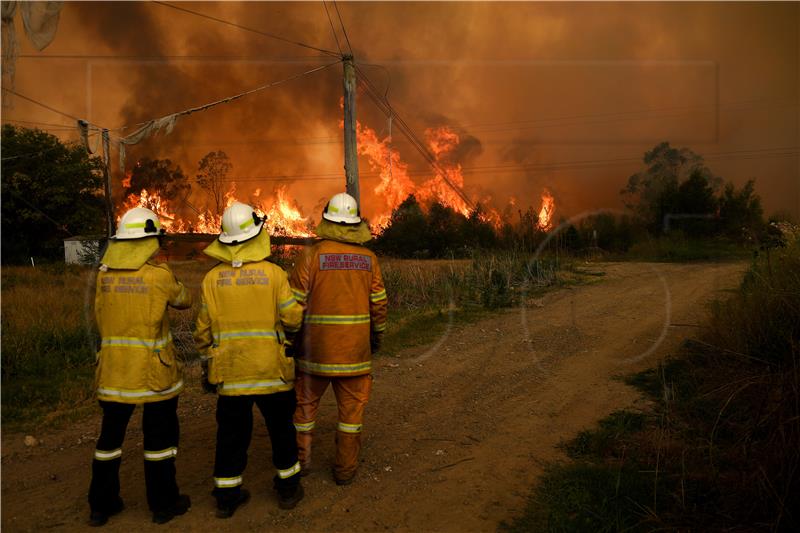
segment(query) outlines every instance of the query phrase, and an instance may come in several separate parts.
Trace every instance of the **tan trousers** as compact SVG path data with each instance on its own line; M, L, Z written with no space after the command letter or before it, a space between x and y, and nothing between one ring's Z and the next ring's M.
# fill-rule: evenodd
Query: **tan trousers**
M311 446L316 417L320 401L330 383L336 398L338 410L338 422L336 436L336 455L334 467L334 476L340 480L347 480L355 476L361 445L361 433L364 410L370 395L372 384L372 375L339 378L309 374L297 371L295 386L297 401L297 406L294 417L294 423L297 431L298 457L302 467L309 468L311 461Z

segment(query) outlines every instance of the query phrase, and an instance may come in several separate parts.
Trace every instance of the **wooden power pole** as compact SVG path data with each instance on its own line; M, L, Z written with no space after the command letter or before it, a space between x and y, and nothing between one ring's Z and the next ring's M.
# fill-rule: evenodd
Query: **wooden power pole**
M107 236L110 237L115 234L115 227L113 203L111 194L110 173L109 169L110 161L110 153L109 130L103 128L102 135L103 161L103 168L102 168L104 180L105 203L107 222Z
M356 85L356 78L352 55L343 55L344 77L344 143L345 157L346 191L349 195L353 196L360 207L360 196L356 128L356 112L355 107Z

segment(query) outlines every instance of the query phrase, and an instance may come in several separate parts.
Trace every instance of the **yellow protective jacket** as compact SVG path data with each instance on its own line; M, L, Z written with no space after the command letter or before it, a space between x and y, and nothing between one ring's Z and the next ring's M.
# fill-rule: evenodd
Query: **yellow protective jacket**
M286 332L294 333L299 330L302 319L302 309L293 296L289 287L287 275L278 265L262 260L248 263L236 268L227 263L220 263L207 274L202 283L202 302L196 325L195 340L201 352L208 357L209 365L208 374L209 382L218 385L217 390L220 395L244 395L267 394L292 390L294 385L294 360L285 356Z
M373 252L362 246L330 240L323 240L304 251L298 259L291 276L290 281L295 298L305 307L305 314L300 354L297 360L298 369L310 374L339 377L363 375L371 372L370 336L372 332L381 333L386 329L387 298L377 258Z
M181 363L176 360L167 311L168 306L183 309L190 307L192 302L191 294L175 278L168 265L148 262L134 270L109 269L98 274L95 303L95 313L101 341L96 374L97 396L101 400L136 404L166 400L179 394L183 387Z

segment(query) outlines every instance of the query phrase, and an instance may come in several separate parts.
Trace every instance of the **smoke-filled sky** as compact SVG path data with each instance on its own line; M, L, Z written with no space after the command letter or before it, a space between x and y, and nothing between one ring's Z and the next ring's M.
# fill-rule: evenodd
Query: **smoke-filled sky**
M714 173L739 185L754 177L768 214L782 209L800 217L800 3L354 3L340 2L338 6L357 62L422 139L426 128L447 125L459 132L463 143L456 155L464 168L465 188L472 198L488 199L500 210L512 196L519 207L536 206L545 186L556 196L557 218L593 209L621 207L619 191L641 164L641 154L663 140L705 155ZM23 36L21 21L16 21L22 56L17 59L15 91L112 130L225 97L332 62L330 56L153 3L65 2L55 40L44 52L35 52ZM182 119L173 132L128 149L128 166L141 157L169 157L193 178L203 154L222 149L231 157L238 192L287 184L306 214L317 216L324 199L344 188L341 117L342 67L335 66ZM339 53L322 2L294 3L181 3L182 7ZM14 97L12 109L3 109L3 119L68 124L70 120ZM364 94L358 95L357 118L381 136L389 135L389 122ZM415 179L423 180L433 172L395 128L393 142ZM371 192L378 178L363 157L360 162L364 209L369 216L382 206ZM117 191L122 174L113 160ZM65 139L77 136L51 127ZM328 4L334 24L338 22L333 4ZM196 192L193 202L202 203L202 193ZM348 46L339 31L340 46Z

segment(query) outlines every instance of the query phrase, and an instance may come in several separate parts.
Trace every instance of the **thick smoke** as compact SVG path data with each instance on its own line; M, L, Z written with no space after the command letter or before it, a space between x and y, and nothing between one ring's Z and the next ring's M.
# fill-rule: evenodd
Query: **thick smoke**
M449 123L464 139L455 157L465 166L466 190L476 197L491 196L499 209L512 195L520 208L538 204L542 187L554 191L559 217L587 209L620 206L618 191L640 164L636 159L661 140L706 154L799 145L798 84L800 4L620 3L339 3L339 7L359 64L422 139L426 128ZM93 61L91 87L85 87L86 71L81 63L19 61L17 91L55 103L66 90L75 97L69 111L77 113L89 90L93 121L111 126L130 125L262 85L328 62L318 53L152 3L127 2L97 3L65 3L58 35L46 53L130 56L128 61ZM180 120L173 134L158 136L128 150L129 166L141 157L170 157L193 179L198 161L209 151L223 149L231 158L239 193L262 188L265 195L284 182L307 213L316 217L323 199L343 187L343 164L340 124L341 65ZM180 3L179 6L337 51L322 3ZM738 184L754 176L768 211L798 208L798 157L733 158L710 159L714 172ZM358 100L358 120L387 136L387 118L362 94ZM393 146L421 179L430 169L396 130ZM46 111L36 110L35 120L53 121ZM365 177L361 189L371 189L376 182ZM202 204L203 194L197 190L192 201Z

